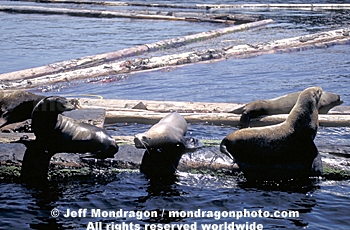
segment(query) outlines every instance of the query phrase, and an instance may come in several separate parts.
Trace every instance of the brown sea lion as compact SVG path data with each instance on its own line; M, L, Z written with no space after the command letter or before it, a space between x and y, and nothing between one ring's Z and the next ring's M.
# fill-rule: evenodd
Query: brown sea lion
M287 114L291 111L297 100L301 92L296 92L289 94L283 96L267 100L257 100L249 103L244 106L233 111L233 113L242 114L240 119L240 123L239 128L245 128L249 126L250 119L255 118L262 115ZM321 96L320 100L318 104L318 108L319 114L327 114L330 109L334 107L343 103L339 95L327 92L323 92Z
M31 118L31 114L35 105L46 96L38 95L29 92L18 90L2 90L0 93L0 128L13 123L22 122L26 120Z
M270 180L289 179L295 177L315 175L321 174L322 170L321 158L313 141L316 135L318 127L318 112L317 108L322 92L321 87L310 87L301 92L295 105L286 120L280 124L263 127L241 129L234 132L225 137L221 143L220 148L221 152L235 160L247 179L266 180Z
M166 116L153 126L146 132L135 135L134 141L137 148L145 148L146 150L141 162L140 171L150 178L163 177L174 175L182 155L187 151L192 151L195 149L203 146L197 139L185 137L187 130L187 122L181 115L174 111Z

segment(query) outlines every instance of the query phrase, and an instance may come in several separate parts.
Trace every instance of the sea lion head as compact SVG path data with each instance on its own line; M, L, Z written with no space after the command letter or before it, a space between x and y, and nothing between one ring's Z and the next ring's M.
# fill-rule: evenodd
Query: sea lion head
M32 115L33 117L33 113L40 112L44 112L51 113L60 114L66 111L70 111L76 109L78 106L75 102L73 103L69 100L63 97L57 96L50 96L44 98L37 103L33 110Z
M134 141L137 148L144 148L149 150L158 149L164 149L181 150L185 149L187 144L185 138L184 138L186 134L187 130L187 123L185 119L178 113L174 112L167 115L163 118L156 124L151 127L148 131L141 133L135 135Z
M167 150L168 149L178 150L180 151L184 150L186 146L186 142L183 135L178 132L172 132L178 128L172 127L171 128L166 124L158 124L157 126L153 127L149 130L147 132L136 134L134 140L135 146L138 148L142 148L150 150L159 149Z
M318 115L318 106L322 93L322 88L320 87L309 87L301 92L295 105L291 111L290 114L297 112L295 111L300 111L304 113L307 112L313 113L317 113Z
M135 147L146 149L143 156L140 168L140 171L150 178L158 178L162 177L173 176L181 158L185 152L188 144L185 138L185 136L187 129L187 121L179 114L175 112L167 115L156 124L151 127L148 131L142 133L136 134L134 139ZM194 141L189 141L194 148L195 145Z
M40 138L44 138L48 134L46 130L53 130L56 125L58 117L62 112L74 110L76 107L75 105L71 104L69 100L63 97L57 96L50 96L44 98L37 103L32 112L31 117L32 120L31 127L35 134L37 138L40 136Z
M336 94L328 92L323 92L319 101L318 106L319 114L327 114L329 110L336 106L341 105L343 102L338 94Z

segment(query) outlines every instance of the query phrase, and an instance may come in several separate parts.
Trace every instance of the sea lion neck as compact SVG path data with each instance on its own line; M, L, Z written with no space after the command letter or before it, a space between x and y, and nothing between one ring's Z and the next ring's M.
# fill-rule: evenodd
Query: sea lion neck
M57 120L59 114L56 112L52 111L48 111L44 113L40 111L33 111L32 116L32 128L35 134L36 133L42 131L40 130L52 129L56 126ZM36 136L38 136L37 133Z
M308 93L304 93L300 95L295 105L291 111L285 123L289 124L295 130L299 130L299 133L309 132L307 131L317 132L318 126L318 112L317 108L320 96L319 92L312 92Z

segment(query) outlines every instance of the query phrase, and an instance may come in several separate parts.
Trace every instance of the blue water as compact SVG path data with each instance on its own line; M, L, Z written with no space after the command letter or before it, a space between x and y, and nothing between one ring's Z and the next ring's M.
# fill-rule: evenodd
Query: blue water
M350 229L350 181L315 180L310 182L297 182L286 185L261 187L243 183L233 176L215 176L180 172L178 181L169 185L151 183L137 171L122 171L115 174L98 174L94 177L61 179L40 188L31 188L22 184L0 181L0 229L87 229L89 222L102 222L104 230L106 225L127 223L140 224L142 228L147 224L157 223L166 224L195 224L200 230L200 224L222 224L226 222L263 224L263 229ZM316 85L322 86L324 90L339 94L344 101L344 105L350 105L350 50L348 44L299 52L266 55L244 59L230 59L218 62L190 65L165 71L157 71L124 75L108 76L113 82L103 83L91 79L61 84L50 85L30 90L37 93L48 95L68 95L97 94L105 98L128 99L227 102L247 102L257 99L271 98ZM35 15L9 14L0 12L0 74L79 57L117 50L133 46L210 30L224 26L210 23L196 24L185 22L154 21L71 17L63 15ZM183 52L187 49L203 49L209 47L261 42L346 27L350 21L345 19L348 12L323 11L313 12L265 10L261 12L254 10L249 13L257 13L274 18L275 23L264 28L251 31L245 31L183 47L149 54L150 56L165 53ZM199 209L209 211L258 211L299 211L299 217L277 218L223 218L197 217L169 218L161 215L163 211L195 211ZM157 211L158 218L68 217L62 216L67 209L75 211L87 209L89 216L91 208L103 211ZM315 140L317 145L349 145L349 127L329 128L321 127ZM189 124L189 134L199 138L219 140L232 131L233 127ZM137 124L117 124L107 129L112 135L132 135L140 131L147 130L150 126ZM50 213L56 207L61 213L59 217L53 218ZM0 4L25 4L20 2L0 1ZM161 3L183 3L180 1L157 1ZM191 1L186 4L203 3L200 1ZM85 6L89 8L104 8L101 6ZM235 3L231 1L220 1L220 3ZM301 3L306 1L293 1L293 3ZM57 8L63 5L51 4ZM321 4L329 1L316 1ZM341 4L345 1L334 1ZM38 3L24 3L29 5Z
M178 68L174 68L169 71L156 71L131 74L120 80L108 83L85 83L79 82L68 84L59 84L55 86L43 87L39 88L46 90L54 87L53 91L45 92L45 94L56 94L79 95L79 92L101 95L105 98L157 100L228 102L247 102L258 99L267 99L302 90L311 86L321 86L323 90L339 94L344 101L344 105L350 105L350 95L348 89L350 82L350 50L348 45L340 45L324 49L318 49L292 53L265 55L253 58L241 59L230 59L214 63L190 65Z

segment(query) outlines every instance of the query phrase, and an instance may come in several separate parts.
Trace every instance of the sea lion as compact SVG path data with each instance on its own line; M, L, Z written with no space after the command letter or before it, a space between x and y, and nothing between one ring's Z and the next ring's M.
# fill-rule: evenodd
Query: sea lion
M0 128L13 123L22 122L26 120L31 118L31 114L35 105L46 96L38 95L26 91L16 90L2 90L0 93Z
M265 127L249 128L240 129L230 134L223 139L220 146L220 151L235 160L247 179L266 180L270 180L289 179L295 177L301 177L313 175L320 175L322 171L322 165L320 156L318 150L313 141L316 135L318 127L318 113L317 106L322 93L322 88L318 87L310 87L301 92L295 105L286 120L282 123Z
M291 111L297 100L301 92L297 92L289 94L283 96L267 100L257 100L249 103L244 106L237 109L233 111L233 113L242 114L240 119L240 123L239 128L245 128L249 126L250 119L255 118L262 115L287 114ZM339 95L327 92L323 92L318 105L318 110L319 114L327 114L330 109L334 107L343 103Z
M25 182L31 184L41 184L47 181L47 176L50 160L53 155L60 152L75 153L89 153L84 157L104 158L113 157L118 150L118 147L113 138L111 138L105 130L89 124L83 123L68 117L61 115L65 111L70 111L76 108L76 104L62 97L54 96L42 98L34 108L31 115L32 123L32 128L36 137L34 141L23 138L15 143L23 143L26 147L26 151L23 159L21 173L21 179Z
M31 116L32 120L32 128L37 142L41 143L42 147L51 154L62 152L73 153L90 153L88 156L96 158L104 158L113 157L118 150L118 146L115 141L104 129L85 123L80 122L74 119L65 116L61 114L65 111L69 111L75 108L67 99L57 96L50 96L42 99L34 108Z
M154 125L146 132L135 135L134 141L136 148L145 148L146 150L143 156L140 168L140 171L150 178L171 176L175 173L181 157L185 152L190 151L203 146L197 139L185 137L187 130L187 122L181 115L176 112L174 112L167 115Z

